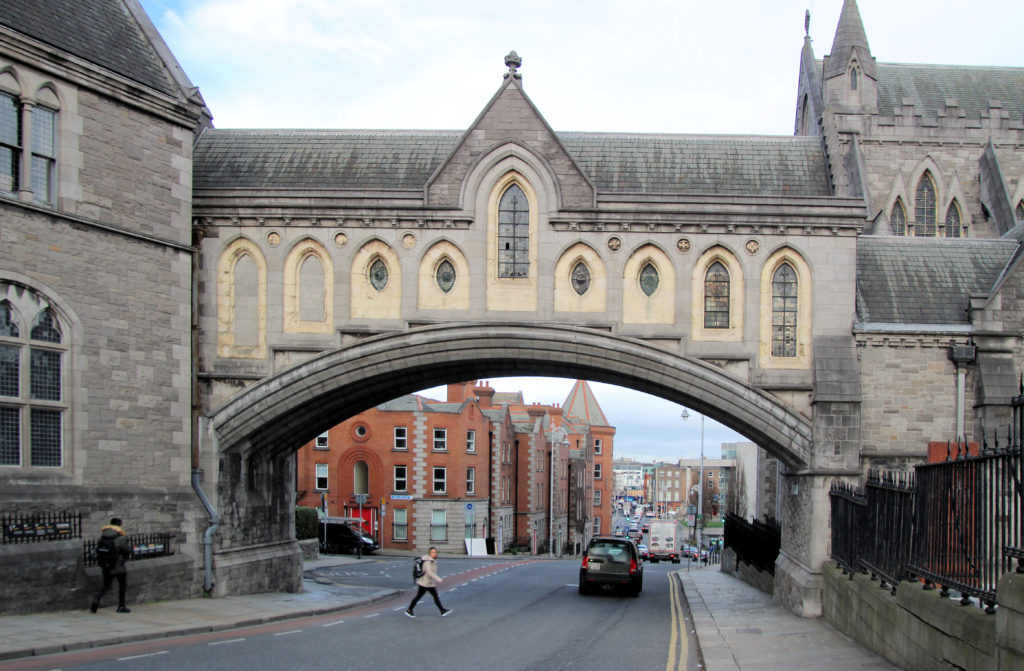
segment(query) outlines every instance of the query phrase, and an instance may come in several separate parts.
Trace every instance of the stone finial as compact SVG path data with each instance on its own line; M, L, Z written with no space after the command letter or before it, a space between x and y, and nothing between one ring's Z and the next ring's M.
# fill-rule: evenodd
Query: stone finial
M810 12L808 8L805 12L804 26L805 28L805 36L809 37Z
M508 73L505 73L504 78L512 77L520 80L521 76L516 70L522 65L522 60L514 50L509 52L505 57L504 62L509 69Z

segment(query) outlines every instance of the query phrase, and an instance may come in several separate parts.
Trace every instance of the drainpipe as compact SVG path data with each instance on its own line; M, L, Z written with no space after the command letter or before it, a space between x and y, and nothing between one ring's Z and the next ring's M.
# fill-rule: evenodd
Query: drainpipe
M956 436L958 440L962 439L967 442L965 431L965 389L966 365L973 362L976 356L976 347L972 344L954 345L949 348L949 359L955 364L957 376L956 387Z
M209 515L209 525L204 534L202 543L204 547L204 594L209 597L213 589L212 574L212 536L219 526L218 514L201 487L201 478L202 472L199 461L199 447L200 425L204 421L199 412L198 383L198 363L197 359L198 345L198 263L196 258L198 247L202 240L205 231L198 227L193 230L193 243L195 250L191 262L191 366L191 412L192 416L191 429L192 433L191 448L191 484ZM209 434L212 442L216 446L216 437L211 427Z

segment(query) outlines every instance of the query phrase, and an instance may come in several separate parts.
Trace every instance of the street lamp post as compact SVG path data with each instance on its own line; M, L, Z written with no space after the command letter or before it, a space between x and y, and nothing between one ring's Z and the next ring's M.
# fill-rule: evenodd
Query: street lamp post
M698 552L702 550L702 528L700 522L703 516L703 499L704 477L704 416L701 412L700 417L701 422L700 445L700 460L698 490L698 503L697 514L695 517L696 533L698 546ZM689 412L684 408L681 415L682 419L685 420L689 418Z
M559 439L561 440L560 445L568 447L567 432L563 427L557 427L551 430L551 443L549 473L549 480L550 484L549 489L548 514L549 518L549 557L554 557L554 501L555 479L555 446Z

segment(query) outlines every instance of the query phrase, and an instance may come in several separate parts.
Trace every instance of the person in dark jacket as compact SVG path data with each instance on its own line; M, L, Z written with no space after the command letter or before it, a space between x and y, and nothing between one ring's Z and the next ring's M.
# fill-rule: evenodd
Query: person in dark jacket
M91 612L96 613L99 607L102 598L111 586L113 579L117 579L119 588L117 613L130 613L125 603L126 595L126 560L131 556L131 549L120 518L113 517L109 524L102 527L101 532L101 539L114 539L114 543L117 550L117 562L109 567L102 567L103 584L95 596L90 607Z

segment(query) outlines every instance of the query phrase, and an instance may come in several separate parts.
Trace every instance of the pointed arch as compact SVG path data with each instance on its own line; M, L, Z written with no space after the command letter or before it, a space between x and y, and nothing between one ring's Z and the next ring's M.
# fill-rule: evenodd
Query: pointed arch
M265 358L267 354L266 322L267 318L267 263L259 246L247 238L241 237L230 243L221 254L217 272L218 320L218 356L226 358Z
M914 197L914 221L913 228L915 236L934 237L938 234L937 222L938 218L937 204L938 200L938 188L935 180L930 170L925 170L918 179Z
M760 287L760 316L759 363L763 368L786 369L804 369L809 367L811 358L812 278L809 266L801 254L791 247L782 247L769 257L762 268Z
M292 247L285 260L283 270L283 330L287 333L311 333L328 334L332 332L334 321L334 271L333 260L321 243L313 238L303 238Z
M901 197L897 197L890 210L890 227L894 235L901 236L906 236L908 232L907 215L905 206Z
M538 269L538 256L539 204L537 195L531 184L521 172L510 168L494 182L487 200L487 218L488 224L487 309L494 310L533 311L537 308Z
M946 210L945 221L943 228L945 237L954 238L962 237L963 226L962 221L962 211L956 198L950 202Z
M654 244L648 243L636 249L625 263L623 277L623 323L658 324L670 324L675 322L676 273L670 258L664 251Z
M723 245L715 245L704 252L695 264L691 280L691 332L694 340L717 341L738 341L742 339L744 319L743 307L745 288L743 269L736 255ZM715 315L709 320L709 308Z
M374 238L363 245L355 254L352 261L350 273L351 302L350 313L352 318L401 319L402 281L402 273L399 257L391 246L379 239Z
M599 253L588 244L579 242L566 249L556 261L553 274L554 311L560 312L604 313L607 309L607 289L608 283L607 268ZM588 275L584 291L580 293L579 289L583 287L582 276L574 282L574 274L579 275L578 267L584 268Z
M418 282L417 303L419 309L428 310L470 310L471 289L470 266L463 251L451 241L441 240L430 246L421 258L417 275ZM438 274L445 262L450 263L452 275L450 288L445 292Z

